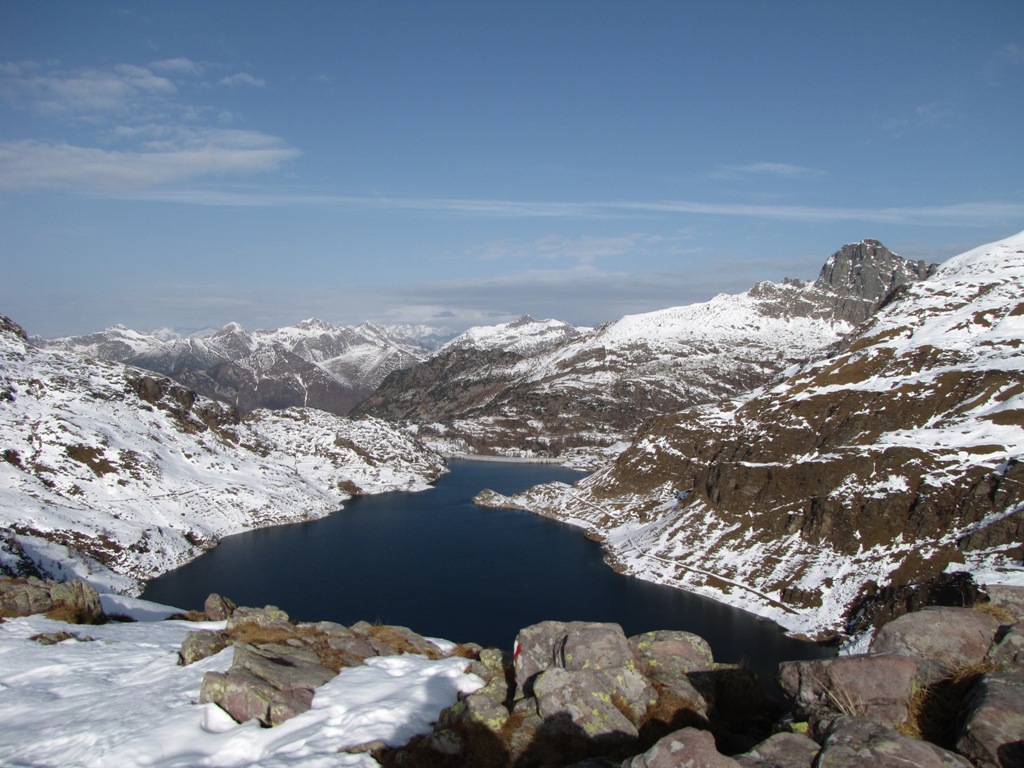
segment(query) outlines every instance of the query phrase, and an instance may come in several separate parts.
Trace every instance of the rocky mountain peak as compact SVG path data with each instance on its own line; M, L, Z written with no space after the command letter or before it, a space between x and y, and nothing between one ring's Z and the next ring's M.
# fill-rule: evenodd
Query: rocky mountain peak
M903 258L891 251L878 240L866 239L858 243L847 244L830 256L822 268L814 285L819 288L835 294L845 299L838 304L838 312L846 319L854 323L863 322L898 286L928 278L938 267L920 260L912 261Z

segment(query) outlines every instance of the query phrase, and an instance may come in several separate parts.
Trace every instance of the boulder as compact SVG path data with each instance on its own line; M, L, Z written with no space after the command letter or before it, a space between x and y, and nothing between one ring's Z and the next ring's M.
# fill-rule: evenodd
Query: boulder
M237 607L227 621L226 630L229 634L240 631L243 626L248 625L257 627L261 629L277 629L287 631L294 631L294 626L291 622L287 613L275 606L269 605L263 608Z
M235 603L229 599L215 593L211 593L207 598L204 604L204 614L207 621L222 621L230 618L236 607Z
M235 643L232 669L243 669L255 675L280 691L288 693L290 698L311 701L315 689L334 677L336 673L322 665L316 653L309 649L270 643L257 646L244 643Z
M736 768L741 764L733 759L719 753L715 746L714 738L709 732L690 728L685 728L662 738L644 753L628 759L622 764L622 768L709 768Z
M779 683L785 693L794 703L798 717L814 720L826 720L842 715L861 717L896 727L908 719L918 665L917 660L907 656L891 655L874 656L855 655L830 659L784 662L779 667Z
M321 664L317 653L312 649L276 643L266 643L258 645L235 642L232 665L226 673L208 672L204 677L200 692L200 703L215 702L239 723L256 718L264 726L273 726L309 709L316 689L337 674Z
M985 768L1008 768L1012 766L1024 766L1024 671L1006 674L991 674L983 676L975 686L964 708L965 714L964 726L956 746L958 751L969 758L975 765Z
M207 630L197 630L186 633L178 653L180 664L184 666L216 654L231 644L226 632Z
M619 625L607 623L546 621L523 629L517 635L514 654L515 675L520 691L529 694L534 680L542 671L558 668L571 670L625 668L635 668L635 661L624 633Z
M58 582L31 577L0 577L0 616L24 616L36 614L45 614L52 619L81 624L100 624L106 621L97 590L79 579L69 582Z
M478 690L462 698L455 704L442 712L438 721L439 727L449 727L457 723L479 725L495 733L500 733L509 719L511 713L505 704L508 692L507 682L500 678L494 678Z
M871 643L871 653L876 654L899 654L918 658L921 683L931 684L948 677L956 670L976 664L984 660L1000 626L1000 621L989 614L967 608L929 607L917 612L905 614L880 628Z
M781 732L775 734L751 750L736 758L737 762L745 768L812 768L820 748L818 744L807 736L795 733Z
M660 679L663 675L670 679L693 672L710 670L714 668L713 652L706 640L695 634L683 631L653 631L629 638L628 642L639 669L643 674Z
M998 640L991 648L988 657L992 664L998 669L1009 671L1024 671L1024 625L1012 625Z
M1024 623L1024 586L1000 585L985 585L984 590L989 596L990 604L1005 611L1013 617L1013 623Z
M639 737L638 724L649 707L653 706L657 699L657 695L650 683L635 669L586 669L572 670L556 667L540 673L533 684L539 714L546 724L563 723L574 730L578 728L587 739L634 738Z
M971 768L970 763L964 758L930 743L900 735L893 729L868 719L853 717L843 717L834 722L825 737L815 766L822 768Z
M277 725L308 709L308 705L302 706L298 702L290 701L267 683L254 675L243 670L231 670L226 673L208 672L204 677L200 691L199 703L215 703L239 723L255 719L266 727Z

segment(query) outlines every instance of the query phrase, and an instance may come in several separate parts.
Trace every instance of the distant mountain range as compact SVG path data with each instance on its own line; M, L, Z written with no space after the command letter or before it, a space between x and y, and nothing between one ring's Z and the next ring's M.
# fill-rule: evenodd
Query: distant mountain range
M337 326L312 318L292 327L250 332L234 322L211 334L180 336L167 332L144 334L119 326L98 333L50 340L32 340L45 348L73 351L140 367L170 376L200 394L234 405L244 412L260 408L311 407L342 415L371 393L389 373L425 360L431 351L424 340L437 340L435 329L407 326L382 326L366 323L356 326Z
M819 637L843 629L873 598L961 570L976 574L983 583L1022 579L1024 550L1024 237L1023 233L960 255L891 293L878 310L830 351L743 395L662 413L616 461L574 486L544 485L512 500L484 493L480 503L521 507L584 527L603 542L610 560L632 574L709 595L770 617L792 631ZM838 259L828 263L822 275L850 273Z
M16 322L0 317L0 573L37 573L58 578L79 576L117 591L136 591L143 580L182 564L229 534L257 527L314 518L338 509L352 494L422 489L445 471L444 461L402 432L374 418L352 420L312 409L256 410L242 417L236 409L205 398L163 376L69 351L34 347ZM247 343L244 333L229 332L196 349Z
M707 302L625 317L595 329L580 329L555 321L536 321L526 316L517 322L489 328L474 328L442 347L421 363L393 372L354 412L415 424L421 436L437 448L452 453L565 456L577 451L589 465L602 453L613 455L631 441L644 424L678 409L743 393L837 344L901 286L928 276L935 266L902 259L875 240L845 246L827 259L816 282L763 282L738 295L720 295Z

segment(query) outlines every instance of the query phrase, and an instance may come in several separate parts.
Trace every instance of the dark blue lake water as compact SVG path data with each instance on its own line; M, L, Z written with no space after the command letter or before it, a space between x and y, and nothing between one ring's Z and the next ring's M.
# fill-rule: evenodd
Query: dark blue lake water
M508 495L549 480L576 481L582 474L553 465L451 461L451 470L430 491L358 497L349 501L342 511L317 521L256 530L223 539L218 547L183 567L150 581L143 598L184 608L201 608L209 592L221 593L241 605L278 605L299 621L331 620L348 625L360 620L408 626L421 634L509 649L519 628L548 619L618 622L629 635L657 629L683 629L707 638L718 662L748 661L754 669L770 678L779 660L828 656L833 651L787 638L776 625L712 600L616 573L603 562L601 548L577 529L527 512L483 509L472 504L471 497L486 487Z

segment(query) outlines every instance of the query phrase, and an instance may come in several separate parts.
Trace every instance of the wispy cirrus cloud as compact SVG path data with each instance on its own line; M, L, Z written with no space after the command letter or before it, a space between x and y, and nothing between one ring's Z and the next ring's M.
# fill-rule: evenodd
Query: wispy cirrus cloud
M157 147L117 150L33 141L0 142L0 190L8 191L47 188L67 188L91 192L114 191L124 192L214 175L229 174L248 174L272 170L299 154L296 150L283 146L276 139L252 132L217 130L200 130L185 138L179 135Z
M711 178L722 179L734 179L753 176L764 176L798 178L809 178L823 175L823 171L803 166L786 163L772 162L756 162L747 164L722 166L709 174Z
M573 237L552 234L531 242L520 242L508 240L491 242L484 245L476 257L483 261L512 261L518 264L540 261L545 262L566 262L583 267L589 267L601 259L629 256L635 257L647 251L653 246L663 245L665 236L637 232L614 237L586 235Z
M537 201L376 195L372 196L313 194L300 191L260 190L243 191L190 188L166 188L147 191L141 194L148 199L199 205L272 207L283 206L317 206L352 212L406 212L437 216L500 218L600 219L682 215L714 216L816 223L849 221L853 222L942 226L1011 226L1024 219L1024 202L1010 202L997 200L960 202L943 205L889 207L851 207L725 203L685 200Z
M224 129L222 112L195 100L194 96L210 86L203 78L215 65L197 63L184 57L155 61L145 66L126 64L66 70L57 65L34 62L8 63L0 66L0 99L30 117L41 135L64 135L61 139L24 138L0 140L0 190L11 192L28 189L57 188L116 194L229 174L237 176L271 171L301 154L278 138L257 131ZM220 79L224 86L262 86L264 82L247 73L237 73Z
M240 86L264 87L266 84L264 80L255 77L247 73L242 72L223 77L219 80L219 84L231 87Z

